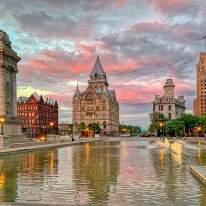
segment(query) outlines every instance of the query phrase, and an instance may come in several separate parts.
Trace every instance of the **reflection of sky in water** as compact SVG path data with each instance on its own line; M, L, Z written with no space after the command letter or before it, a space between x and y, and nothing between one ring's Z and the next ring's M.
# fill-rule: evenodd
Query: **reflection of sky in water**
M147 142L129 141L122 141L120 142L105 142L93 144L88 144L71 147L34 152L5 157L1 157L0 162L0 202L6 201L24 203L34 203L61 204L82 205L89 204L114 205L142 205L140 206L149 205L184 205L206 205L206 189L189 173L188 168L189 164L206 165L206 150L187 148L183 148L182 145L175 144L171 147L176 152L171 155L167 149L162 149L146 146L144 149L138 146L143 144L147 145ZM182 155L183 151L190 154L189 156Z

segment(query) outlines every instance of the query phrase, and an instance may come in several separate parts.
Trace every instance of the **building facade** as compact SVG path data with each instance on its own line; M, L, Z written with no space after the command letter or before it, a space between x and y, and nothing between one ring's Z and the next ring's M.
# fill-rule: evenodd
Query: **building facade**
M196 66L196 77L197 81L196 86L196 95L197 95L193 103L193 109L194 115L201 116L205 114L206 114L206 53L204 52L200 53L200 54L198 62Z
M174 84L172 79L167 79L163 87L164 91L164 95L163 96L157 95L156 94L155 99L153 103L153 112L151 115L151 119L153 118L155 114L159 114L159 119L165 118L168 119L173 119L180 118L183 113L185 113L185 103L184 96L181 96L175 97L174 88L175 90L175 84Z
M68 135L73 134L73 125L68 123L62 122L58 124L58 128L59 134L64 135Z
M73 111L72 117L73 121L74 133L78 133L78 126L83 122L87 128L91 124L95 123L99 125L101 129L102 134L107 135L117 135L119 128L119 104L116 98L115 91L113 90L109 90L108 86L109 86L106 75L102 67L102 66L98 56L97 59L89 76L88 84L89 84L85 92L80 92L78 86L77 87L73 99L72 103Z
M16 75L18 71L17 66L17 64L21 59L17 54L12 48L12 45L9 39L9 37L4 31L0 30L0 116L1 124L3 124L2 128L1 135L9 137L13 137L12 136L16 139L18 137L22 137L20 121L18 121L17 114L17 96L16 79Z
M38 96L36 92L29 97L20 97L19 96L17 110L18 108L18 116L21 121L22 126L22 130L27 136L28 137L37 137L42 134L55 133L58 131L58 106L57 101L53 101L52 99L45 99L41 96Z

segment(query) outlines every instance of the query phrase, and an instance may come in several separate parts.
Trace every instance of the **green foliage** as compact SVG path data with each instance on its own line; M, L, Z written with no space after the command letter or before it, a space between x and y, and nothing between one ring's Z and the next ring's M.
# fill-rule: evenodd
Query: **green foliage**
M191 114L183 114L179 120L184 122L185 127L185 131L188 132L189 130L189 129L193 128L199 124L199 118L201 117L194 116Z
M82 123L78 124L78 130L79 132L83 132L86 128L86 126L84 122L80 122Z
M167 122L166 126L167 134L170 136L174 136L178 137L182 136L180 137L184 136L184 129L185 125L184 121L180 120L181 119L177 119L175 120L171 120Z
M200 116L199 119L199 124L201 127L204 133L206 129L206 116L204 115L205 116Z
M158 112L154 112L151 117L151 123L148 129L148 130L150 133L154 133L159 130L160 130L160 122L164 122L163 123L168 121L166 117L160 113Z
M155 122L153 122L155 121L151 122L150 127L149 125L148 131L151 133L155 133L157 126Z
M93 124L89 124L89 129L93 130L94 132L98 134L99 133L101 132L101 129L98 123L91 123Z
M135 135L136 135L141 132L141 128L139 126L125 125L120 125L119 130L120 133L123 134L130 134L130 136Z

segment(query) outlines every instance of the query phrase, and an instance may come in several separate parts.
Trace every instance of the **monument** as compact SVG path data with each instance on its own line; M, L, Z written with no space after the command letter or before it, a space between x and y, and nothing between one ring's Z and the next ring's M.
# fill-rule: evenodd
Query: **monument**
M12 48L11 42L9 39L9 37L4 31L0 30L0 127L0 134L3 139L9 139L15 141L21 141L25 138L24 137L21 132L21 124L17 117L17 96L16 79L16 75L18 71L17 66L17 64L21 59L17 54Z

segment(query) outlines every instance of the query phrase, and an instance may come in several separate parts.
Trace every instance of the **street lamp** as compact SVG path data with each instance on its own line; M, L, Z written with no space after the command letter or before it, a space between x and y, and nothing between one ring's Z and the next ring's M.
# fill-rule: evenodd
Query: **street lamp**
M52 123L51 121L49 124L49 132L51 135L51 129L54 125L53 121Z
M3 127L4 121L5 123L5 118L1 117L0 119L1 125L1 135L4 135Z
M164 123L162 122L161 121L159 125L161 129L160 132L161 130L161 135L163 138L164 135L163 131L163 127Z
M202 130L201 126L198 126L197 129L197 135L200 136L200 131Z

